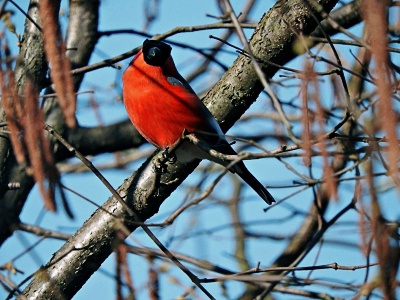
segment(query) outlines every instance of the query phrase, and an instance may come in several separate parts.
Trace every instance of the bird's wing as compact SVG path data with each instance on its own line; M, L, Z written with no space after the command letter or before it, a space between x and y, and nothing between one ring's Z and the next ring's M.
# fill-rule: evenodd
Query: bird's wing
M197 109L200 110L195 113L204 118L208 121L203 128L199 128L196 132L199 137L211 144L218 144L223 141L226 141L223 133L218 123L211 113L206 107L183 77L179 74L175 74L174 76L167 76L166 79L171 85L185 89L185 91L197 96L196 97L196 102L198 101Z
M194 90L191 87L184 79L180 74L178 74L174 76L167 76L166 78L168 82L172 85L176 86L180 86L184 88L189 92L195 94Z

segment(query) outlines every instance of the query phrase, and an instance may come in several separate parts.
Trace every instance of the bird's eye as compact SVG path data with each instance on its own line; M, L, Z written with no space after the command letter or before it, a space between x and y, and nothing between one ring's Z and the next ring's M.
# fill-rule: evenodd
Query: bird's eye
M145 61L150 64L153 65L159 65L164 61L161 61L163 56L161 50L157 47L151 47L147 52L145 55Z
M145 62L150 65L155 66L161 66L163 65L170 55L171 51L171 47L163 42L151 40L146 40L143 44L143 53Z

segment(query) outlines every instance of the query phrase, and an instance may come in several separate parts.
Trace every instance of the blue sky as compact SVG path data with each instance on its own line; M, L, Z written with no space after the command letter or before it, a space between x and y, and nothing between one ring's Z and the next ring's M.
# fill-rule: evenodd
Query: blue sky
M194 208L183 215L170 227L163 229L154 229L154 233L173 250L178 250L199 258L205 257L221 265L237 269L233 255L234 236L231 228L216 230L230 220L226 210L205 200L201 210ZM81 90L95 89L94 98L100 106L100 115L104 124L110 124L127 118L121 99L121 75L129 60L119 63L123 70L108 68L87 74ZM150 33L162 33L175 27L213 23L215 19L205 16L220 14L214 1L161 1L158 18L150 28ZM95 208L72 194L67 194L77 220L69 221L61 210L58 214L46 213L37 208L43 205L35 188L21 216L23 222L40 225L46 228L73 233L89 217ZM264 213L265 204L248 188L244 195L246 199L242 206L244 221L255 222L251 229L255 232L274 235L293 234L303 219L299 216L293 216L289 226L282 226L279 220L290 216L291 207L283 205ZM127 29L141 30L144 24L143 13L143 1L104 0L101 5L100 30ZM318 247L307 256L302 265L322 264L336 262L343 265L365 264L364 258L352 256L353 250L346 242L342 247L329 247L329 239L352 243L358 236L358 232L349 231L347 226L338 226L328 231L325 247L317 254ZM115 294L115 283L107 274L114 274L114 258L110 257L73 299L112 299ZM101 38L91 59L94 63L130 50L144 42L142 37L127 34ZM295 177L288 174L285 166L272 159L265 159L261 161L250 161L245 163L257 178L263 178L266 184L276 186L290 184ZM107 189L90 173L63 176L63 183L101 205L109 196ZM36 270L41 264L45 264L63 242L45 239L31 252L15 261L16 267L24 270L26 275ZM278 242L272 239L253 239L249 245L250 259L255 267L260 260L263 267L268 266L284 248L286 241ZM9 239L0 250L0 265L22 252L37 239L28 234L16 233L14 237ZM146 299L146 285L148 265L145 260L131 255L129 260L134 276L134 283L138 290L139 299ZM172 276L176 277L183 286L190 287L190 281L180 270L172 269L161 283L161 291L165 300L182 294L182 287L172 283ZM222 34L222 30L178 34L170 40L187 43L197 47L206 47L215 44L208 36ZM98 121L94 112L89 107L89 95L80 95L78 99L77 117L82 126L96 126ZM191 51L174 47L172 53L178 68L184 76L194 69L192 62L198 60L198 56ZM162 205L160 212L150 222L162 222L171 211L177 208L186 196L186 188L180 188ZM140 164L141 160L128 165L125 169L105 171L103 173L116 189ZM335 281L358 279L364 275L366 271L327 271L318 271L318 278L333 277ZM265 131L269 125L252 121L235 125L228 134L236 135ZM214 65L210 76L201 78L191 84L197 92L205 91L224 71ZM310 204L311 190L298 194L289 204L306 213ZM275 1L260 1L249 18L257 22ZM135 246L145 245L154 248L154 244L141 232L137 231L127 241ZM353 195L344 193L341 201L332 204L328 213L328 219L346 205ZM263 111L269 107L269 99L263 94L248 113ZM225 178L218 186L216 195L228 194L232 184ZM91 159L97 166L113 160L112 154L105 154ZM272 193L278 200L292 193L291 189L270 189ZM233 300L243 288L240 284L228 283ZM23 33L23 17L17 12L13 19L17 26L17 32ZM200 182L202 174L194 173L185 181L184 186ZM353 211L345 215L341 222L358 222L358 215ZM217 298L221 297L221 290L217 284L211 284L206 287ZM192 239L188 236L192 231L210 231L199 238ZM387 217L398 219L398 204L395 209L387 209ZM230 65L237 55L227 54L222 57L225 64ZM295 92L288 89L282 97L288 99L295 96ZM244 1L232 1L238 14ZM258 226L256 221L272 220L270 226ZM301 68L303 61L298 59L290 66ZM288 160L301 170L305 167L294 160ZM28 0L17 2L26 10ZM351 190L352 184L344 184L343 190ZM270 151L280 145L265 145ZM233 43L240 46L238 39L231 39ZM11 36L9 42L15 45L15 39ZM0 299L6 295L0 288ZM281 295L276 295L278 299L288 299ZM170 239L180 235L181 239ZM64 8L68 2L63 1Z

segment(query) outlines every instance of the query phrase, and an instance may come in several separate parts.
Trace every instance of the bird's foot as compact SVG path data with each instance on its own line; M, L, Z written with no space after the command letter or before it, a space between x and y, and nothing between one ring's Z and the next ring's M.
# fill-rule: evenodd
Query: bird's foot
M162 155L165 161L171 164L173 164L177 161L177 157L176 157L175 153L173 153L169 151L170 147L168 146L162 151Z
M157 160L154 164L153 166L155 171L160 174L162 174L167 173L168 169L165 161L161 159L157 159Z
M167 173L168 169L167 164L174 164L177 160L176 155L170 151L169 152L170 148L168 145L162 152L161 155L161 157L157 159L157 161L154 165L154 169L159 173Z

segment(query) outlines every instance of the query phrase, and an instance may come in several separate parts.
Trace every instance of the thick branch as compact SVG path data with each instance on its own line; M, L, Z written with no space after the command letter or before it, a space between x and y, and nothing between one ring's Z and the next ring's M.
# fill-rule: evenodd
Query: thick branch
M336 23L340 24L341 27L346 29L358 24L362 21L361 12L361 0L355 0L335 10L329 15ZM324 37L323 32L329 36L339 33L339 30L334 28L325 20L321 22L322 29L321 27L317 27L316 30L311 33L311 36L316 37Z
M70 15L66 40L66 44L68 51L67 55L71 62L72 69L79 68L87 65L88 63L94 48L98 40L98 21L100 0L73 0L75 1L70 1L69 14ZM74 76L75 91L76 89L77 91L83 78L83 74Z
M262 19L255 30L250 43L252 54L261 62L271 62L278 65L284 65L299 55L295 51L292 43L296 40L298 34L301 32L306 35L310 34L315 29L317 25L311 14L305 7L302 1L279 1ZM210 91L207 95L205 102L207 106L211 107L215 106L220 109L212 112L220 123L223 130L227 130L232 126L257 98L263 87L249 58L240 55L233 65ZM268 78L272 78L279 68L266 63L260 65ZM318 2L324 4L325 11L329 12L337 2L332 0Z
M36 276L23 293L24 297L39 299L55 299L61 295L71 298L97 269L111 252L116 229L120 228L117 221L121 219L130 231L136 228L123 210L121 205L112 196L84 225L54 256L52 260L45 267L43 276ZM315 29L316 25L311 13L305 9L301 1L280 1L261 20L250 42L255 56L261 61L270 60L279 64L283 64L295 56L292 50L292 43L295 37L294 31L303 31L308 34ZM176 164L168 166L168 173L160 174L154 171L153 164L157 161L154 156L145 162L141 168L130 177L119 187L118 192L126 201L141 217L143 221L150 217L157 212L161 204L194 169L198 162L196 161L187 165ZM248 58L241 56L236 60L234 64L208 94L205 101L212 112L217 118L225 130L229 129L251 104L255 101L262 89L251 62ZM318 1L325 5L326 11L330 11L337 1ZM264 70L269 76L273 76L277 69L264 64Z
M0 139L0 245L11 235L18 221L18 217L22 208L26 198L34 184L33 179L29 176L18 166L12 153L11 145L8 138L2 136ZM18 94L22 94L23 89L28 78L32 79L36 88L39 90L46 78L47 66L44 52L42 36L40 30L28 19L26 19L22 46L16 63L15 74ZM31 0L29 5L28 14L33 21L40 25L38 13L38 0ZM19 190L8 190L6 185L10 182L19 182L21 187ZM4 122L5 118L3 108L1 108L1 121Z
M26 173L24 169L19 166L11 154L12 152L8 143L8 139L0 138L0 160L1 164L0 181L0 245L11 235L19 221L18 217L22 209L26 199L34 184L32 177ZM68 29L72 31L67 36L72 40L67 40L68 47L76 47L77 49L68 53L72 60L72 63L76 66L82 66L87 64L98 37L97 32L99 0L92 0L90 1L70 1L71 7L70 20L71 24ZM20 95L28 77L33 80L37 90L41 90L46 81L47 65L45 58L42 35L41 31L28 19L25 25L24 39L18 59L15 71L18 91ZM61 111L55 98L46 98L43 109L46 119L46 123L48 123L58 130L64 132L67 128L64 123L64 119ZM38 13L38 0L31 0L28 13L35 22L40 25ZM9 182L19 182L21 187L17 190L7 190L6 186ZM71 137L78 138L82 137L78 133L85 130L81 131L77 130L70 133ZM76 90L80 87L81 77L74 81ZM54 92L50 89L48 89L49 94Z
M129 119L121 122L106 126L92 127L90 128L80 127L68 131L65 137L69 143L73 145L82 153L86 155L94 155L109 152L113 152L125 150L141 146L142 144L146 142L144 139L132 125ZM57 154L56 152L57 161L61 161L67 158L71 155L65 148L61 148Z

